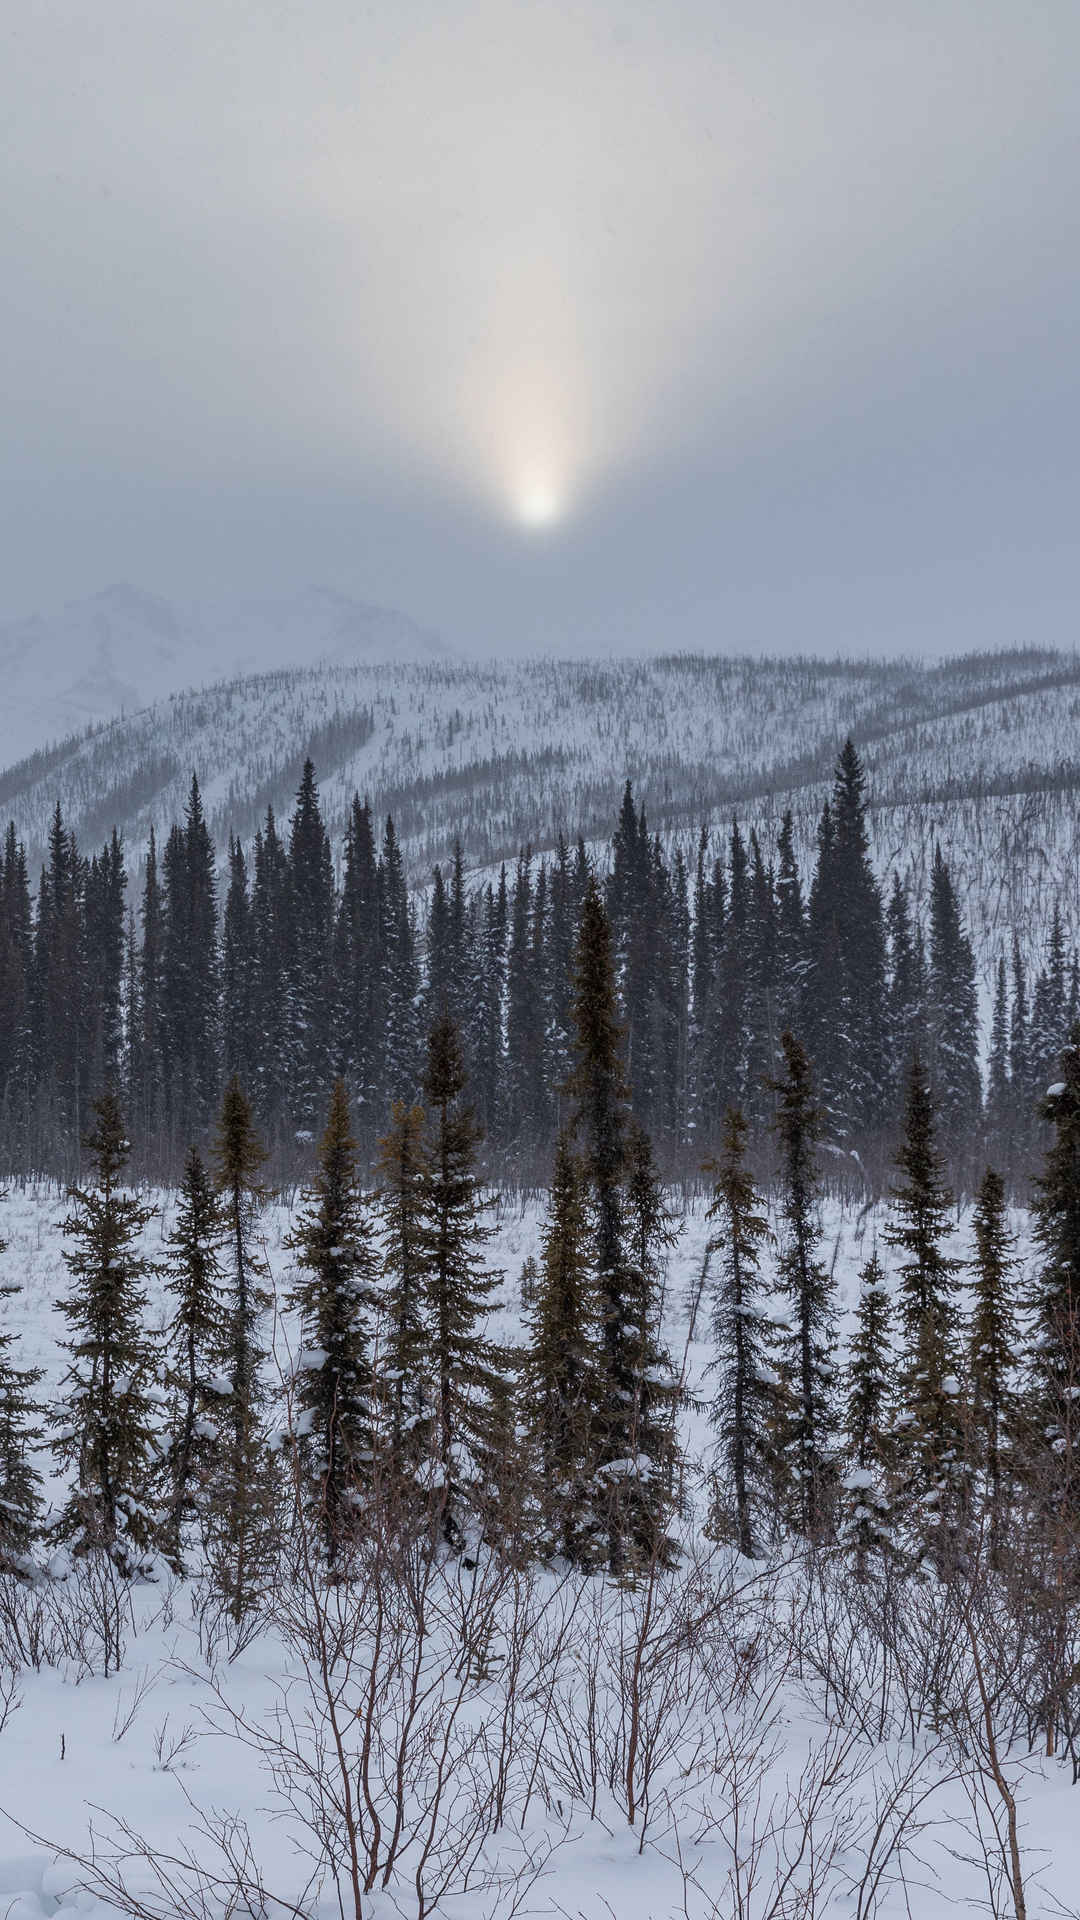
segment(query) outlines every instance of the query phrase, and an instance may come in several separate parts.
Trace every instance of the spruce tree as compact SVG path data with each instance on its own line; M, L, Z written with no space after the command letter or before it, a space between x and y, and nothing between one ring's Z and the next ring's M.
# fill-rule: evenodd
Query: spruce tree
M980 1461L985 1470L992 1529L997 1527L1001 1512L1007 1438L1015 1423L1015 1396L1012 1382L1018 1334L1014 1277L1018 1268L1014 1238L1007 1225L1004 1181L999 1173L988 1167L979 1188L973 1220L975 1247L972 1308L969 1335L969 1358L973 1417Z
M996 969L988 1068L986 1108L986 1132L989 1150L1000 1164L1010 1164L1011 1134L1008 1004L1005 957L1003 951L999 955Z
M777 842L778 866L776 882L776 1018L781 1031L791 1027L797 1021L802 1002L807 964L806 942L807 934L805 909L794 841L793 813L789 809L784 812Z
M713 1247L720 1261L713 1293L712 1324L716 1388L709 1415L717 1432L726 1485L733 1503L732 1528L741 1554L753 1556L761 1536L760 1509L773 1471L773 1430L776 1392L759 1264L761 1247L768 1235L768 1225L746 1163L746 1122L737 1107L727 1110L720 1155L704 1169L715 1177L714 1191L707 1218L718 1223ZM716 1530L720 1516L714 1513L713 1525Z
M950 1215L953 1203L936 1143L933 1101L926 1071L917 1053L912 1059L907 1078L903 1140L895 1161L903 1179L892 1190L892 1210L883 1237L899 1255L900 1309L904 1343L900 1371L900 1416L896 1429L897 1444L906 1475L908 1497L920 1503L928 1536L940 1561L963 1477L955 1297L959 1261L945 1253L942 1243L954 1232Z
M820 1238L820 1195L816 1163L816 1143L822 1130L822 1115L814 1096L810 1063L803 1046L789 1031L780 1036L786 1075L771 1085L779 1100L774 1126L780 1145L783 1231L779 1265L780 1283L790 1303L792 1322L783 1363L791 1400L781 1440L784 1469L791 1488L791 1512L796 1529L809 1538L821 1538L830 1526L836 1473L834 1429L836 1417L833 1366L836 1332L833 1286L817 1255Z
M424 1088L428 1121L422 1188L426 1251L426 1317L431 1356L435 1450L441 1485L441 1517L444 1536L456 1548L464 1544L463 1503L468 1493L486 1492L494 1471L492 1415L505 1367L502 1352L484 1332L492 1298L502 1276L486 1268L482 1251L493 1231L483 1223L484 1204L474 1172L478 1135L472 1110L464 1101L466 1081L459 1031L448 1013L437 1017L429 1036Z
M288 897L288 862L272 809L268 807L264 824L256 834L253 857L252 920L253 975L252 988L253 1021L257 1040L255 1072L251 1092L262 1123L274 1141L283 1133L289 1100L287 1058L287 979L289 906Z
M614 961L610 923L595 878L589 878L582 904L574 980L575 1064L566 1090L572 1103L571 1134L578 1146L588 1196L599 1305L602 1361L599 1405L596 1417L597 1481L607 1536L609 1570L617 1576L630 1573L662 1543L666 1491L643 1446L639 1458L642 1350L640 1305L642 1282L631 1255L627 1200L629 1101L622 1051L622 1032L617 1016Z
M430 1250L425 1228L425 1185L427 1163L424 1140L425 1115L422 1106L394 1103L389 1131L380 1143L376 1170L381 1236L378 1439L379 1464L387 1463L394 1482L415 1481L430 1453L432 1392L429 1343L425 1318Z
M623 1301L628 1315L627 1332L634 1328L637 1337L630 1442L635 1468L627 1488L628 1523L638 1562L645 1565L669 1555L671 1544L666 1531L666 1519L672 1508L679 1453L675 1420L679 1392L669 1355L663 1343L662 1328L666 1255L677 1239L674 1227L665 1209L649 1133L635 1121L630 1122L627 1141L626 1197L628 1284Z
M417 1017L419 982L415 938L403 862L392 819L387 817L379 866L379 884L382 939L382 1001L385 1008L385 1055L387 1078L386 1092L394 1099L415 1100L419 1078L420 1050Z
M1041 1093L1054 1074L1057 1060L1068 1039L1068 1009L1069 991L1064 939L1059 901L1054 901L1046 964L1039 977L1033 999L1029 1036L1032 1080L1036 1093Z
M229 881L223 920L221 996L222 1000L222 1063L225 1076L237 1075L242 1084L251 1084L254 1079L259 1042L255 1001L255 971L254 930L245 856L239 838L229 837Z
M81 1049L84 1065L84 1082L87 1093L98 1093L107 1085L115 1088L120 1079L123 1052L124 898L127 881L120 838L114 828L108 844L91 861L84 877L84 1001L81 1013L82 1028Z
M257 1216L266 1195L259 1179L266 1153L255 1131L250 1101L234 1076L226 1086L215 1138L215 1174L223 1210L225 1266L228 1279L226 1357L223 1381L227 1434L222 1449L215 1499L215 1528L221 1559L221 1577L234 1619L239 1621L254 1601L268 1546L270 1506L263 1418L265 1388L260 1371L263 1353L259 1343L259 1319L268 1302L266 1262L256 1243Z
M166 1048L163 1008L164 900L159 880L155 834L151 827L147 851L141 917L142 938L139 959L138 1029L136 1054L138 1065L135 1107L136 1139L144 1155L152 1160L161 1155L166 1096Z
M542 946L536 937L537 901L532 882L530 849L524 849L519 858L510 907L507 971L505 1091L503 1114L507 1142L521 1156L533 1156L543 1137L546 1117L546 1092L543 1082L545 1062L545 1012L542 971ZM543 904L539 905L539 926L542 938Z
M890 1338L890 1299L884 1271L876 1250L860 1273L860 1292L854 1329L848 1348L844 1426L845 1450L841 1533L844 1543L855 1550L857 1572L863 1576L869 1551L887 1549L892 1545L892 1517L889 1491L890 1455L886 1419L891 1397L893 1362Z
M575 1564L589 1566L596 1553L595 1491L592 1484L595 1459L595 1420L600 1380L596 1279L590 1259L589 1225L584 1182L569 1136L562 1132L556 1146L547 1220L543 1232L539 1281L528 1314L529 1340L521 1363L524 1421L537 1484L542 1544Z
M304 1205L287 1245L297 1253L303 1276L291 1293L291 1303L300 1314L304 1345L295 1382L296 1426L305 1475L320 1521L329 1566L335 1568L354 1528L361 1486L370 1481L373 1450L371 1324L375 1301L375 1262L344 1083L339 1079L334 1084L314 1178L303 1197Z
M906 890L899 874L895 872L886 916L888 933L889 971L887 1006L890 1088L893 1094L903 1086L912 1053L920 1043L923 1018L924 984L916 936Z
M1080 1025L1060 1057L1057 1080L1049 1088L1040 1106L1040 1115L1053 1129L1033 1203L1035 1239L1040 1258L1031 1298L1033 1324L1029 1368L1036 1427L1049 1437L1060 1423L1062 1403L1076 1382L1080 1343Z
M1018 936L1014 931L1012 951L1012 1000L1009 1045L1009 1071L1014 1162L1022 1164L1031 1140L1032 1128L1032 1107L1035 1097L1030 1058L1027 995L1027 974Z
M962 1168L969 1160L980 1120L981 1088L978 1061L979 1034L974 959L970 941L964 931L949 870L937 844L932 868L930 908L930 1049L929 1064L937 1099L941 1137L952 1164Z
M382 909L375 842L370 805L354 793L346 834L343 882L334 935L335 1032L331 1045L339 1070L354 1093L358 1110L357 1129L368 1148L373 1147L386 1066L384 1051L386 1015L384 999Z
M330 1024L332 1010L331 969L334 910L333 874L329 841L322 818L313 762L306 759L289 831L285 904L286 952L284 970L285 1002L285 1042L289 1105L293 1126L298 1134L310 1140L329 1084L332 1043Z
M885 933L880 892L870 860L865 776L858 753L849 738L838 759L831 802L826 806L819 830L817 867L810 898L809 937L811 964L804 1031L820 1077L826 1106L854 1132L874 1134L886 1122L891 1094L885 987Z
M156 1443L152 1385L157 1355L143 1325L146 1279L153 1266L139 1251L138 1240L154 1212L125 1190L122 1179L131 1148L117 1097L108 1091L94 1104L94 1126L85 1143L92 1165L89 1185L71 1189L71 1210L64 1224L64 1259L72 1280L69 1292L58 1304L72 1335L63 1345L71 1360L61 1380L62 1401L50 1419L54 1430L52 1449L59 1469L75 1469L75 1482L65 1500L56 1527L57 1536L80 1552L102 1546L126 1572L136 1568L149 1544L151 1528L146 1502Z
M0 1570L26 1572L30 1566L29 1556L38 1529L41 1499L41 1477L31 1462L31 1453L39 1447L43 1436L35 1390L43 1376L40 1369L21 1369L14 1363L15 1335L6 1331L0 1334ZM10 1299L21 1291L17 1285L0 1284L0 1298ZM0 1238L0 1256L6 1251L6 1243Z
M1054 1753L1059 1725L1067 1724L1075 1682L1072 1648L1077 1605L1080 1534L1080 1237L1080 1026L1075 1026L1039 1113L1052 1130L1033 1204L1037 1266L1029 1298L1029 1338L1025 1361L1020 1428L1024 1445L1016 1461L1029 1494L1029 1549L1023 1561L1024 1593L1033 1627L1033 1663L1042 1685L1037 1717L1045 1726L1047 1755Z
M176 1401L175 1425L164 1461L168 1488L163 1544L174 1564L182 1565L184 1522L195 1514L204 1521L207 1499L218 1455L218 1424L222 1397L214 1389L213 1380L228 1359L228 1328L224 1302L225 1277L221 1259L225 1229L223 1208L199 1149L191 1147L186 1158L173 1230L168 1240L167 1291L175 1307L167 1332L170 1382Z
M205 818L198 781L193 775L183 826L175 826L169 835L164 858L165 891L161 994L162 1022L174 1138L191 1138L208 1124L219 1083L219 973L215 853Z
M33 919L25 852L11 823L5 837L0 880L0 1112L7 1163L13 1170L27 1167L34 1074L32 1015L33 993Z

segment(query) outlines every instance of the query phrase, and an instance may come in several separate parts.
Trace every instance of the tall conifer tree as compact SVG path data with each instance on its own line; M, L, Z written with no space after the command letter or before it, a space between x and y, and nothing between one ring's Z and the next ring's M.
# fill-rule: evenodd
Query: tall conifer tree
M226 1086L215 1138L215 1172L223 1211L225 1265L228 1278L226 1363L224 1377L228 1434L222 1455L214 1509L221 1554L221 1576L235 1620L240 1620L253 1602L268 1546L270 1507L263 1416L265 1388L261 1375L260 1317L268 1302L266 1261L256 1242L257 1215L266 1196L260 1180L266 1153L255 1131L250 1102L234 1076Z
M503 1355L484 1329L500 1276L485 1266L482 1250L492 1233L482 1220L484 1207L474 1170L478 1135L472 1110L464 1101L466 1081L459 1032L449 1013L441 1014L431 1029L424 1083L428 1128L422 1187L426 1249L426 1310L434 1396L435 1447L442 1483L442 1524L448 1542L459 1547L464 1542L462 1501L470 1486L480 1493L492 1472L492 1413L505 1368Z
M835 1427L836 1417L833 1358L836 1334L833 1288L828 1274L817 1256L820 1232L816 1144L822 1129L822 1115L815 1099L809 1060L802 1044L788 1031L780 1039L786 1074L772 1086L779 1100L775 1124L780 1152L784 1228L778 1275L791 1306L792 1326L784 1363L791 1404L784 1426L782 1447L795 1525L806 1537L821 1537L830 1526L836 1474Z
M334 1084L314 1178L304 1195L304 1206L288 1244L297 1254L303 1275L290 1296L300 1315L304 1341L295 1387L298 1437L307 1478L320 1519L328 1565L336 1567L352 1533L362 1486L370 1482L373 1450L371 1333L375 1299L375 1262L344 1083L339 1079Z
M184 1524L193 1515L205 1523L209 1494L219 1453L217 1428L223 1400L214 1388L215 1375L228 1361L229 1333L224 1303L225 1279L221 1258L225 1229L221 1203L199 1150L192 1146L186 1158L173 1230L168 1240L167 1291L175 1307L167 1332L170 1378L175 1398L175 1424L164 1460L168 1489L163 1545L175 1565L182 1565Z
M72 1335L64 1344L70 1360L62 1381L63 1400L52 1417L54 1457L61 1468L75 1467L75 1483L63 1506L56 1531L78 1551L103 1546L126 1571L134 1569L149 1543L148 1482L156 1449L152 1386L156 1356L143 1324L146 1279L152 1264L139 1252L138 1239L153 1215L122 1184L130 1147L117 1095L106 1091L94 1105L94 1125L85 1145L91 1159L91 1183L71 1191L72 1208L64 1224L70 1291L58 1304Z
M705 1168L716 1179L708 1217L718 1223L714 1247L719 1256L719 1271L713 1294L712 1329L717 1383L710 1414L719 1441L726 1483L733 1506L732 1527L741 1554L754 1555L761 1537L760 1512L766 1489L772 1478L776 1391L759 1267L760 1250L768 1235L768 1224L746 1163L746 1123L739 1109L731 1107L726 1116L721 1154Z
M860 1294L847 1358L845 1419L846 1469L843 1477L842 1540L854 1548L858 1573L864 1575L869 1551L892 1545L892 1517L889 1493L890 1455L886 1417L891 1400L893 1363L890 1339L890 1300L884 1272L876 1250L860 1274Z
M897 1441L906 1476L908 1497L920 1501L929 1540L940 1560L957 1495L963 1484L955 1295L959 1262L944 1251L943 1244L953 1233L952 1198L937 1147L930 1082L920 1057L913 1056L907 1079L903 1140L895 1160L902 1179L892 1190L892 1210L883 1237L899 1256L900 1306L904 1343L900 1374L901 1418L897 1425Z

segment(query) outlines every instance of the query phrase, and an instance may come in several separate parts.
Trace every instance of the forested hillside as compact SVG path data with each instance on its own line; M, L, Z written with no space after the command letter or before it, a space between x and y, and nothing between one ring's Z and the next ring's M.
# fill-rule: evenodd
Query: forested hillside
M1072 944L1080 863L1075 800L1079 778L1080 665L1073 657L1033 651L965 658L941 664L664 657L644 661L323 665L221 683L175 697L15 765L0 776L0 818L13 817L35 882L56 802L82 847L93 848L118 827L133 867L141 866L151 825L160 845L183 810L195 772L223 871L230 832L249 843L269 804L281 820L291 809L307 756L318 770L324 817L338 858L355 792L369 800L376 821L392 813L409 883L425 886L459 840L467 867L493 876L525 846L550 853L561 829L572 845L580 834L602 858L628 777L651 827L691 865L700 824L726 834L733 813L771 845L790 806L799 863L809 866L821 807L842 740L852 734L867 767L872 853L883 885L898 871L916 902L927 904L935 843L941 841L973 940L981 995L989 1001L998 954L1017 932L1029 968L1043 963L1056 893Z
M903 1078L916 1055L931 1074L952 1178L968 1193L988 1158L1014 1181L1026 1182L1038 1136L1036 1106L1080 1008L1080 970L1066 932L1070 889L1042 890L1050 937L1034 970L1018 938L998 953L990 1021L981 1026L975 951L942 842L934 836L926 904L897 862L886 892L871 859L867 775L850 739L840 752L816 825L812 858L802 863L791 809L777 831L699 828L689 861L680 840L655 833L628 780L605 848L558 834L554 854L535 856L527 845L495 879L468 875L460 840L421 896L409 891L397 828L354 794L342 843L333 845L311 759L305 760L289 820L280 828L270 804L249 845L230 832L224 876L197 777L161 843L151 826L136 890L118 831L87 858L56 802L36 899L14 821L7 830L0 876L0 1124L7 1166L24 1173L77 1170L88 1110L101 1091L121 1092L139 1168L149 1178L176 1178L188 1146L204 1139L226 1083L234 1077L251 1098L280 1176L301 1170L332 1084L340 1076L357 1104L360 1142L371 1156L395 1101L416 1100L426 1039L445 1016L457 1031L489 1175L512 1184L545 1180L565 1113L573 1050L571 1012L586 903L595 892L610 926L625 1066L635 1114L668 1176L696 1177L732 1106L767 1136L785 1033L805 1043L822 1093L835 1175L874 1196L887 1176L899 1128Z

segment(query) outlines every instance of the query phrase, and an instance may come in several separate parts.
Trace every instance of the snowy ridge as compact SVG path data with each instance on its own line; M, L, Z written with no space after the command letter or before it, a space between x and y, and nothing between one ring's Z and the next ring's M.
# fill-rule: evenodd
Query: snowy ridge
M470 867L490 870L527 843L542 852L560 830L602 845L611 832L624 781L631 778L653 828L691 853L701 821L724 833L734 811L771 842L785 806L793 808L800 862L812 863L816 822L838 746L852 732L867 765L876 861L883 878L898 868L922 899L937 838L953 866L984 983L1015 929L1033 962L1040 958L1056 893L1069 943L1080 940L1080 843L1075 799L1080 783L1080 659L1042 651L972 656L939 665L679 656L630 661L509 661L480 664L444 659L359 659L349 658L225 679L168 698L9 769L0 779L0 819L14 818L35 871L56 800L84 846L98 845L116 823L136 865L152 825L160 835L181 815L192 771L198 773L213 834L223 856L230 830L248 839L268 804L288 815L305 753L315 760L328 827L339 846L352 794L367 794L378 816L392 811L413 879L421 883L459 835ZM333 601L339 655L350 653L355 618ZM162 647L173 646L164 612ZM293 630L282 613L282 647Z
M49 616L37 615L0 627L0 677L5 697L0 713L0 765L89 726L97 726L199 682L302 662L427 659L444 655L442 643L403 615L315 586L286 601L251 601L231 606L179 606L126 584L118 584Z

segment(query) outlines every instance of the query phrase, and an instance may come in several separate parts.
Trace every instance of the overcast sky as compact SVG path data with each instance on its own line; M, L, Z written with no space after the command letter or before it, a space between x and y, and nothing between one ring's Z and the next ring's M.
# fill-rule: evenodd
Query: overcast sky
M0 617L46 608L120 578L183 599L291 591L315 580L412 612L457 644L924 650L1077 638L1079 10L1075 0L668 0L531 0L454 7L441 0L39 0L7 8L0 34Z

